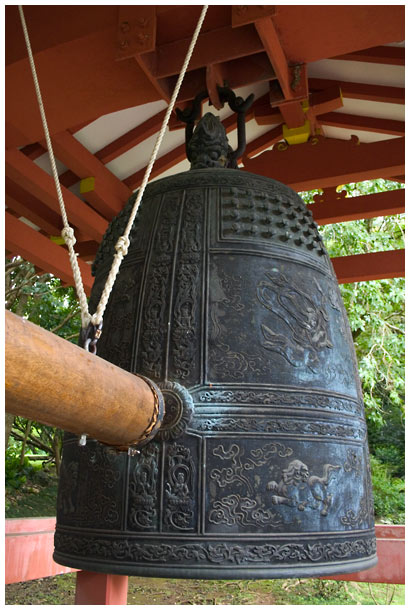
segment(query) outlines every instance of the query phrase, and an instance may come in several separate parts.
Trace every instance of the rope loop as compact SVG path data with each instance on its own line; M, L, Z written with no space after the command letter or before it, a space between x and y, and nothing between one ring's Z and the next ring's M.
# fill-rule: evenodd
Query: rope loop
M72 227L67 226L62 229L61 234L66 244L69 245L74 246L76 242L76 239L74 235L74 231Z
M115 246L116 251L122 258L126 256L128 252L128 249L130 245L130 241L128 237L126 235L122 235L118 240Z

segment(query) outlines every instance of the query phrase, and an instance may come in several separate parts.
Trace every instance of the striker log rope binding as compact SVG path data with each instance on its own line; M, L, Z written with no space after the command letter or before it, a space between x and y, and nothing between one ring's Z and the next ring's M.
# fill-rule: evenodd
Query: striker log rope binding
M54 154L50 137L34 60L27 28L24 16L23 6L18 6L37 98L54 179L64 227L61 233L68 247L69 257L81 310L82 328L92 327L94 353L96 353L95 346L96 338L100 337L103 317L108 300L122 261L126 255L130 244L129 235L139 208L140 204L161 144L190 60L209 6L204 4L202 10L169 104L159 133L147 167L124 233L118 240L115 247L115 253L110 271L98 305L93 315L89 314L87 298L84 289L80 270L74 247L75 242L74 231L69 225L57 171Z

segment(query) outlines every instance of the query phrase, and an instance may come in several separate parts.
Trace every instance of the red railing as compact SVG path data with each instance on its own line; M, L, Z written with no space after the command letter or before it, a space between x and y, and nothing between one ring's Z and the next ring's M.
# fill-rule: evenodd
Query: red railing
M52 558L54 544L53 540L56 520L53 516L44 518L6 519L6 584L25 581L77 571L76 604L91 605L127 605L128 576L99 574L91 572L79 571L56 564ZM400 525L376 525L378 564L371 569L361 572L325 577L326 579L364 582L373 582L393 584L405 584L405 527Z

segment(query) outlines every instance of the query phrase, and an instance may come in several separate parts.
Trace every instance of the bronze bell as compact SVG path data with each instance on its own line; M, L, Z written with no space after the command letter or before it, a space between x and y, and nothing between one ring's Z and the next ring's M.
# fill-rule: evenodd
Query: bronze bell
M363 403L351 333L333 268L310 212L296 193L280 182L235 169L236 154L230 148L220 120L207 114L193 131L193 115L187 118L187 150L194 169L148 184L132 235L129 252L123 263L108 304L97 354L121 367L152 379L163 391L166 415L158 433L134 455L116 451L93 440L80 447L76 436L66 434L60 480L54 559L60 564L98 572L159 577L230 579L307 577L361 571L377 563L369 461ZM115 244L125 226L135 194L107 230L94 264L95 283L90 301L95 308L112 260ZM238 113L240 132L246 103L225 91L227 100Z

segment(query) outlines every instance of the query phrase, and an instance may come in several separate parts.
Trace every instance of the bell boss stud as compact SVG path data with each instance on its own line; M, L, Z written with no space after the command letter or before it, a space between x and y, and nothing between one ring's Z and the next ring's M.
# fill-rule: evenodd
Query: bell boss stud
M5 369L6 411L78 434L98 439L102 443L121 449L142 444L154 436L160 424L163 413L163 402L160 390L149 380L128 372L6 310L5 328L6 332Z

